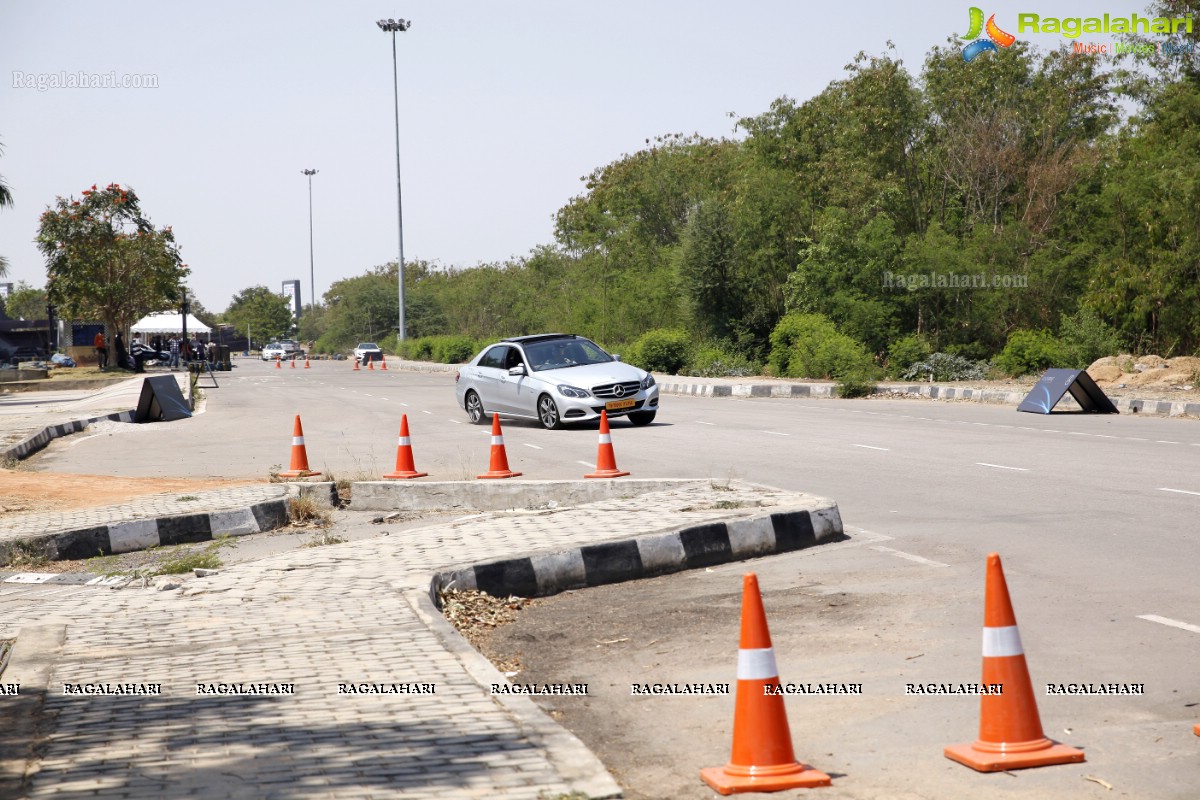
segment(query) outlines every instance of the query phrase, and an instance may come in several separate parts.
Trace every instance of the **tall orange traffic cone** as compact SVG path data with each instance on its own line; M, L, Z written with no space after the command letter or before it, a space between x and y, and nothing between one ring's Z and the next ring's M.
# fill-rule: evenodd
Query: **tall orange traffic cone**
M493 421L491 435L490 463L488 472L477 476L480 479L495 479L517 477L523 473L511 471L508 465L502 432L498 414L493 414Z
M275 360L275 368L277 369L281 369L281 360L277 357Z
M395 471L384 475L384 479L409 479L427 476L427 473L417 472L415 468L411 446L407 417L406 413L402 418L400 426Z
M309 359L307 353L305 356L305 360L304 367L305 369L309 369L310 367Z
M351 360L353 360L353 371L361 371L360 368L359 363L357 357Z
M367 364L368 362L368 370L374 371L373 363L373 359L368 359Z
M1086 756L1081 750L1057 743L1045 737L999 555L993 552L987 556L982 679L982 685L1000 684L1000 694L982 694L980 698L980 716L979 739L973 743L947 746L943 751L946 757L982 772L987 772L1070 763L1084 762Z
M290 466L289 470L278 473L280 477L306 477L320 475L320 472L310 470L307 458L303 431L300 416L296 415L294 423L292 442Z
M616 464L609 426L605 410L601 410L598 450L595 473L585 474L584 478L612 478L629 475L629 472L619 471Z
M387 371L387 364L385 356L381 356L380 361L381 359L381 370Z
M748 573L744 575L740 641L739 645L732 753L730 762L723 767L701 769L701 780L723 795L747 792L765 792L832 785L830 776L796 761L782 694L768 694L768 687L778 686L780 682L756 574Z
M1194 731L1195 735L1200 736L1200 724L1198 724L1194 726Z
M294 357L290 359L290 367L291 369L295 369L295 359Z

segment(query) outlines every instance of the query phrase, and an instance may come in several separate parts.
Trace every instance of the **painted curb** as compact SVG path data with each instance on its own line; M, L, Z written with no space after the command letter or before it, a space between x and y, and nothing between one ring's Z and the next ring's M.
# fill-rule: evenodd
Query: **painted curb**
M544 597L572 589L580 589L800 550L846 539L837 503L821 498L819 508L779 512L728 521L710 522L669 531L581 546L577 548L486 562L433 575L430 586L431 598L446 588L483 591L494 596Z
M46 427L16 444L0 452L0 459L22 460L43 448L55 439L81 432L94 423L105 421L114 421L132 424L136 413L135 409L106 415L71 421Z

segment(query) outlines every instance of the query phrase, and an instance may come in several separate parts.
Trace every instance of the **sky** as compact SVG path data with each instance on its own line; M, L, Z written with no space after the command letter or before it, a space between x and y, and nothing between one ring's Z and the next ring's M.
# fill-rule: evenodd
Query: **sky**
M967 31L969 1L903 4L862 0L853 4L745 0L738 4L705 0L510 0L407 0L334 3L315 0L187 3L6 0L0 12L0 168L16 206L0 211L0 251L10 262L7 282L45 286L45 263L34 243L39 215L55 198L113 182L134 188L154 225L171 225L191 274L186 282L208 311L222 312L238 292L259 284L280 293L282 281L299 279L304 304L339 281L396 259L398 247L391 36L374 24L386 17L410 19L410 30L396 34L405 260L424 259L446 267L468 267L520 257L553 241L554 212L585 190L580 177L646 146L646 140L670 132L736 138L735 118L761 114L781 95L803 101L819 93L860 51L881 54L889 42L914 74L931 48ZM1017 10L1064 17L1144 12L1145 3L1032 0L996 16L1013 33ZM80 73L151 78L155 88L49 88L43 91L27 83ZM312 180L312 261L310 267L308 182L303 169L319 170ZM1047 48L1066 41L1049 33L1021 37Z

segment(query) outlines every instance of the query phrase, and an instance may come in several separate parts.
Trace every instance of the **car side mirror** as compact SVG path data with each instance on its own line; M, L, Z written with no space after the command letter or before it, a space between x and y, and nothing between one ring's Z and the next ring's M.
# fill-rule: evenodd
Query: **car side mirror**
M613 357L614 361L619 362L622 360L620 355L618 354L612 354L612 359Z
M519 364L518 366L512 367L507 371L510 376L521 376L526 374L526 370L524 364Z

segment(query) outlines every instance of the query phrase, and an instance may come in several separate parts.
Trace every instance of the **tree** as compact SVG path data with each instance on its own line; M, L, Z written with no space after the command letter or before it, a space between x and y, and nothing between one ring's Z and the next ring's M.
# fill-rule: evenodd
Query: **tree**
M48 208L42 215L36 241L47 262L47 295L63 317L102 321L111 332L126 332L131 324L149 312L174 305L183 279L190 271L182 264L171 228L156 229L144 215L134 190L113 183L101 189L93 188L82 192L82 199L57 197L53 208Z
M285 337L290 333L293 320L287 298L281 294L275 294L266 287L260 285L244 289L234 297L229 306L222 316L222 321L233 325L239 334L245 331L259 341L264 341L271 337Z
M24 281L20 281L4 302L5 313L10 319L19 320L40 320L45 318L47 302L45 289L36 289Z

